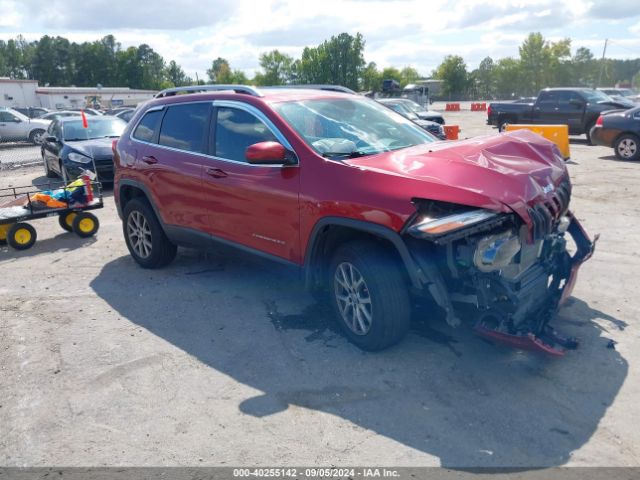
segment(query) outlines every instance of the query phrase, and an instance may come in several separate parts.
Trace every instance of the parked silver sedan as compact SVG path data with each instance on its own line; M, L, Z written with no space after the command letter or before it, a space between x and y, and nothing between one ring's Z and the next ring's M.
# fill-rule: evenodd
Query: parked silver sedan
M41 144L45 133L50 123L50 120L32 119L12 109L0 107L0 138L3 142L14 141L29 141L35 144Z

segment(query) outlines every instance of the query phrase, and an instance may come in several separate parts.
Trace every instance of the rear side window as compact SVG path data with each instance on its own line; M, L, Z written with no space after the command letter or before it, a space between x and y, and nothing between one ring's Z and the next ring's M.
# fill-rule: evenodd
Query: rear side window
M211 105L208 103L195 103L193 104L178 105L170 107L164 117L160 131L159 144L170 147L198 153L206 153L206 136L208 128Z
M560 95L558 91L547 91L545 92L541 92L539 96L538 103L549 104L557 104L559 99Z
M268 127L260 120L252 114L240 109L224 107L218 108L215 136L215 155L221 158L243 162L246 162L246 150L248 146L256 143L268 141L277 141L277 139Z
M163 110L154 110L146 113L136 127L133 133L133 138L150 143L153 140L155 131L162 116Z

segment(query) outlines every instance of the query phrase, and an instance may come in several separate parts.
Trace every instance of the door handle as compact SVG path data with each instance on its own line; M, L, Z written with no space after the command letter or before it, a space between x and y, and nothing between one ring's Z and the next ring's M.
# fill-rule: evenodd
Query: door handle
M142 159L143 162L150 165L158 163L158 160L153 156L143 156Z
M206 171L207 174L215 178L224 178L228 176L227 173L220 169L216 168L207 168Z

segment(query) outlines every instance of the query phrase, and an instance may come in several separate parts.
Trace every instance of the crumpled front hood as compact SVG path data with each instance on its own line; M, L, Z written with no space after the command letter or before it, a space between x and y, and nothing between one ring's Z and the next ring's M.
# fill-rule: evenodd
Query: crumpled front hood
M545 197L567 177L566 166L555 144L527 130L518 130L498 135L484 136L462 141L433 143L393 152L350 160L348 164L365 169L404 177L413 180L407 184L407 194L416 197L482 207L492 205L507 206L525 217L528 206ZM421 192L417 192L415 180L419 180Z
M74 150L84 155L98 159L112 158L112 143L115 138L99 138L95 139L67 142L67 145Z

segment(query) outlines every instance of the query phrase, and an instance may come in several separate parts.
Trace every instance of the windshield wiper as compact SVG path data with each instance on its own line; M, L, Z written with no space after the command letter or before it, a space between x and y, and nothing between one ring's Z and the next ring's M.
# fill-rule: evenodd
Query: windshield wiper
M343 158L357 158L373 154L375 152L367 152L356 150L349 152L322 152L322 156L326 158L342 157Z

